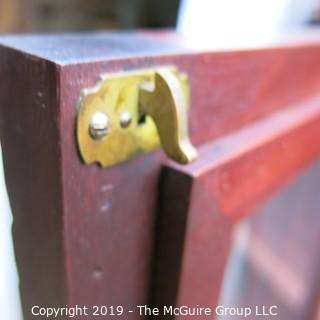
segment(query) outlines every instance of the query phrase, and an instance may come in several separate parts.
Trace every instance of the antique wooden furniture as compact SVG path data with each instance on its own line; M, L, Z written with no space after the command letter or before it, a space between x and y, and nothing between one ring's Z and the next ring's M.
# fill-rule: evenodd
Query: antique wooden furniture
M32 319L31 306L97 305L122 306L135 312L122 314L122 319L140 319L135 306L148 304L152 306L171 305L208 305L214 308L218 303L224 274L226 283L230 273L225 271L232 246L231 236L236 224L254 214L248 250L255 258L255 271L262 269L264 273L246 271L243 276L245 286L239 286L243 304L279 304L279 319L309 319L314 315L319 289L320 205L318 195L320 183L317 159L320 154L320 37L316 34L300 38L295 42L286 41L263 48L209 52L196 52L184 47L181 41L173 35L149 34L90 33L77 35L17 36L0 37L0 137L3 150L7 185L14 217L13 231L25 318ZM118 165L106 168L84 164L79 153L75 135L76 107L81 90L95 85L100 74L141 69L172 64L188 74L191 90L189 119L191 139L199 151L199 159L190 165L182 166L169 161L161 150L148 153ZM259 214L272 218L267 224L259 223ZM272 279L279 284L273 292ZM273 244L264 246L263 239ZM297 256L302 258L297 269ZM296 233L289 231L294 224ZM285 287L298 282L298 286Z

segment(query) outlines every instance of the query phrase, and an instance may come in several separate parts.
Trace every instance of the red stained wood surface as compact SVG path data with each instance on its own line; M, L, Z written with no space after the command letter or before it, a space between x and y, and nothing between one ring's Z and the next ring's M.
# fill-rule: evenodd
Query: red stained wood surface
M16 258L20 279L21 296L24 308L25 319L33 319L30 314L30 308L34 305L50 305L57 307L64 304L67 298L63 236L63 206L61 178L61 153L59 145L58 105L57 84L57 75L55 66L45 61L29 57L22 53L1 47L0 52L0 137L3 153L6 182L11 206L14 218L13 231Z
M319 290L320 262L319 252L320 248L320 219L319 215L320 207L319 199L320 173L319 160L306 168L287 183L277 192L272 194L268 199L251 212L250 217L241 220L241 223L237 224L234 236L232 250L224 277L223 289L220 296L219 304L237 306L249 306L253 310L257 307L277 305L277 319L289 319L293 320L312 319L315 312ZM257 319L254 313L248 319Z
M189 74L192 94L190 116L191 139L199 146L205 143L210 143L201 149L200 162L189 167L190 172L205 162L210 163L219 155L226 166L219 166L226 176L222 180L245 177L252 172L252 178L241 186L246 190L256 182L261 183L254 194L239 198L235 190L212 187L211 182L186 176L188 182L184 193L176 187L172 189L185 200L176 205L186 207L182 211L188 210L189 194L199 188L212 188L217 194L203 192L204 204L212 195L220 200L215 210L224 210L228 215L219 216L220 233L229 235L232 217L241 217L245 206L249 208L277 188L289 176L313 159L318 149L318 142L311 143L306 152L296 157L292 153L300 150L319 132L316 125L318 110L314 102L320 83L320 43L316 42L257 50L196 53L182 47L152 39L146 35L98 34L82 35L20 36L2 37L0 51L0 137L3 148L7 184L14 217L14 239L26 319L31 319L29 309L33 304L48 305L80 304L91 305L122 305L128 309L147 302L154 239L160 169L166 160L161 151L142 156L134 160L111 168L103 169L95 165L86 166L82 163L77 148L74 132L77 100L82 89L94 85L101 73L130 70L162 65L175 65ZM213 140L230 133L232 142L246 144L244 137L236 138L244 126L261 139L251 140L252 145L240 150L242 162L233 167L216 149ZM280 123L277 136L270 138L273 122L265 119L277 112L285 112L294 105L306 111L294 115L303 115L302 120L295 124L283 119L286 132ZM274 173L274 178L266 178L266 173L254 171L263 166ZM261 133L252 123L260 121L267 126ZM226 255L217 242L215 249L221 256L221 261L226 259ZM123 319L139 319L137 312L124 315ZM283 159L290 162L284 166L278 166ZM217 265L217 275L223 272L222 267ZM218 187L220 179L213 179ZM203 240L208 235L204 229ZM298 139L295 143L291 133Z
M234 225L257 208L282 187L303 168L320 156L320 142L317 138L320 134L320 101L318 96L306 102L281 111L201 147L199 161L185 167L173 164L167 166L164 170L159 204L158 235L155 253L153 295L152 304L158 306L169 305L210 307L214 310L219 301L226 264L230 253L231 238ZM176 319L184 318L177 315ZM261 304L267 302L262 299ZM173 318L170 314L167 318Z

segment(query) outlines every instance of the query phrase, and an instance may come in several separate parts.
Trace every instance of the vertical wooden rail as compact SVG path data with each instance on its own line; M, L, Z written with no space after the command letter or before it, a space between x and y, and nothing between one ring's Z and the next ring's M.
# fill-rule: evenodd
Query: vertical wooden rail
M199 161L187 167L183 167L173 164L166 166L163 171L158 222L158 234L155 255L154 279L152 304L161 308L166 305L211 307L213 311L218 303L225 269L230 249L232 230L234 225L252 212L301 170L320 155L320 140L314 138L320 136L320 101L318 96L268 117L222 138L201 147ZM181 319L186 317L167 315L168 319ZM207 315L198 319L208 319ZM215 319L213 314L209 319Z
M59 127L58 120L59 116L58 101L56 86L57 81L55 64L45 61L41 61L27 57L18 52L2 48L1 53L0 72L1 76L0 95L0 134L3 151L4 166L7 187L14 219L13 226L13 236L17 263L20 276L20 284L23 307L26 320L33 319L30 311L33 305L51 305L57 308L65 303L66 291L66 276L64 271L63 214L63 201L61 191L62 183L61 160L61 150L59 146Z

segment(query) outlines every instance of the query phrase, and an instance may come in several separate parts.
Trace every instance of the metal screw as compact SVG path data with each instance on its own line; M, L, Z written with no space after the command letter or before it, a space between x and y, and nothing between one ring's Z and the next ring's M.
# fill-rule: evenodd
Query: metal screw
M91 119L89 128L89 132L92 138L96 140L99 140L103 138L107 135L110 126L110 122L108 117L106 113L101 112L97 112L95 113L94 113Z
M120 125L122 128L126 128L129 127L132 121L132 117L131 113L127 112L124 112L120 114Z

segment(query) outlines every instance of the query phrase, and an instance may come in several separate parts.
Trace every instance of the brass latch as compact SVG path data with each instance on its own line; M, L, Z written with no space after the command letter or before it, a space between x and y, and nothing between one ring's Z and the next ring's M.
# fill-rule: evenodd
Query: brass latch
M79 100L77 122L77 138L80 152L85 163L97 162L104 166L110 166L127 160L139 154L148 152L157 148L161 145L168 156L172 159L183 164L189 163L197 157L197 152L190 142L188 135L188 116L187 118L189 94L188 80L185 74L180 74L175 67L162 67L160 68L114 74L102 75L97 85L92 88L83 90Z

